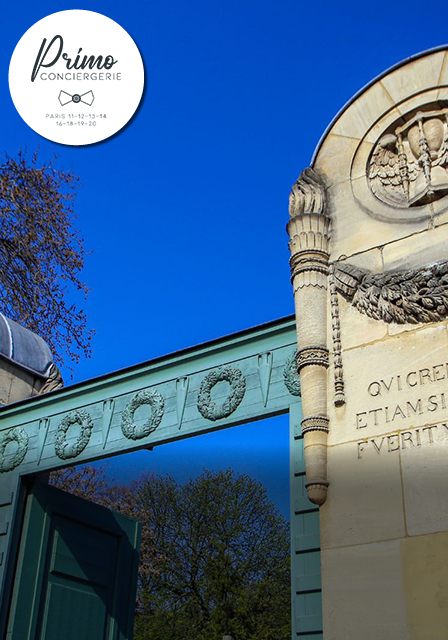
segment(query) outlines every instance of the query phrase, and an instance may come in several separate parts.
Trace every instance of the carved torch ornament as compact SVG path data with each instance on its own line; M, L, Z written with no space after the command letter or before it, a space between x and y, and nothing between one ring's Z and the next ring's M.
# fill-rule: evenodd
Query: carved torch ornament
M327 442L329 427L327 412L327 371L329 364L329 351L327 347L327 295L329 271L329 241L330 219L326 211L325 187L316 172L310 168L306 168L292 187L289 210L290 218L287 228L289 237L291 276L294 292L298 342L297 365L301 381L303 414L302 429L304 444L308 498L315 504L322 504L326 501L328 483L327 476Z

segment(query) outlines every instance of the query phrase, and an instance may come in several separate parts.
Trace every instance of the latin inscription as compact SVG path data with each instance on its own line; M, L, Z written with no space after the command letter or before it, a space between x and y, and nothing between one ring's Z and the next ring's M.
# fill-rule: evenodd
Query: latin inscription
M448 363L442 363L431 367L414 370L406 373L372 381L367 388L367 392L370 397L378 400L378 406L372 409L356 413L355 419L356 429L362 429L368 427L374 427L393 423L397 424L401 421L426 414L430 414L439 409L446 410L448 403L448 390L440 390L440 383L448 380ZM411 391L418 391L419 397L410 399L407 395ZM399 392L399 402L395 401ZM438 391L433 387L439 386Z
M358 458L362 458L366 453L374 451L378 455L382 453L389 453L412 448L431 445L435 443L437 439L444 436L448 438L448 423L441 423L434 425L397 432L392 433L381 436L360 440L357 445Z

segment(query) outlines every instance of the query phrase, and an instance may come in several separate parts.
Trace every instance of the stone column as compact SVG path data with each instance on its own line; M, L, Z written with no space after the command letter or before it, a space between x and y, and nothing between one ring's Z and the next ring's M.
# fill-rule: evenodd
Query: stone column
M302 404L303 410L302 431L304 438L304 446L308 497L315 504L323 504L326 499L328 483L327 478L327 441L329 420L327 414L327 370L329 362L329 354L327 346L327 283L329 271L329 252L328 248L330 219L326 213L325 189L319 177L311 168L306 168L292 188L290 199L290 220L287 226L290 241L292 282L294 291L298 346L297 365L301 380Z

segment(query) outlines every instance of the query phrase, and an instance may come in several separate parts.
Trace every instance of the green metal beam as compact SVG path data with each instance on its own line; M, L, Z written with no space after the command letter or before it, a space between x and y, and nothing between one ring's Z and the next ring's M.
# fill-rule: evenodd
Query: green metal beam
M0 588L4 588L3 611L5 611L12 578L12 563L5 562L9 555L15 556L11 533L17 535L18 519L14 514L20 514L20 477L108 457L266 418L290 411L294 428L291 442L292 498L291 523L294 545L292 556L294 638L309 630L318 640L320 595L315 584L307 593L297 586L310 571L307 564L318 561L318 529L315 535L318 512L302 493L304 471L299 436L301 414L300 385L295 362L296 340L295 317L290 316L58 390L52 393L32 398L0 409ZM307 556L305 537L311 525L314 549ZM295 621L304 605L306 610L300 615L301 623Z
M160 444L214 430L220 429L287 412L292 397L285 383L285 368L295 349L295 324L292 316L132 367L5 407L0 410L0 467L10 467L15 461L5 457L7 451L2 444L4 438L11 439L11 429L25 454L19 466L21 475L52 469L74 463L86 462Z

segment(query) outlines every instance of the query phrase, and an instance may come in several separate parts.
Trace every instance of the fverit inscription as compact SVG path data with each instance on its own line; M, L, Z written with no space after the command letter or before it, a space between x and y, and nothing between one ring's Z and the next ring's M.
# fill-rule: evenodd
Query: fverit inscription
M362 458L369 450L380 454L386 452L390 453L396 451L433 444L437 441L446 443L448 435L448 423L432 424L425 427L412 429L390 433L379 437L370 438L359 441L357 445L358 458Z

